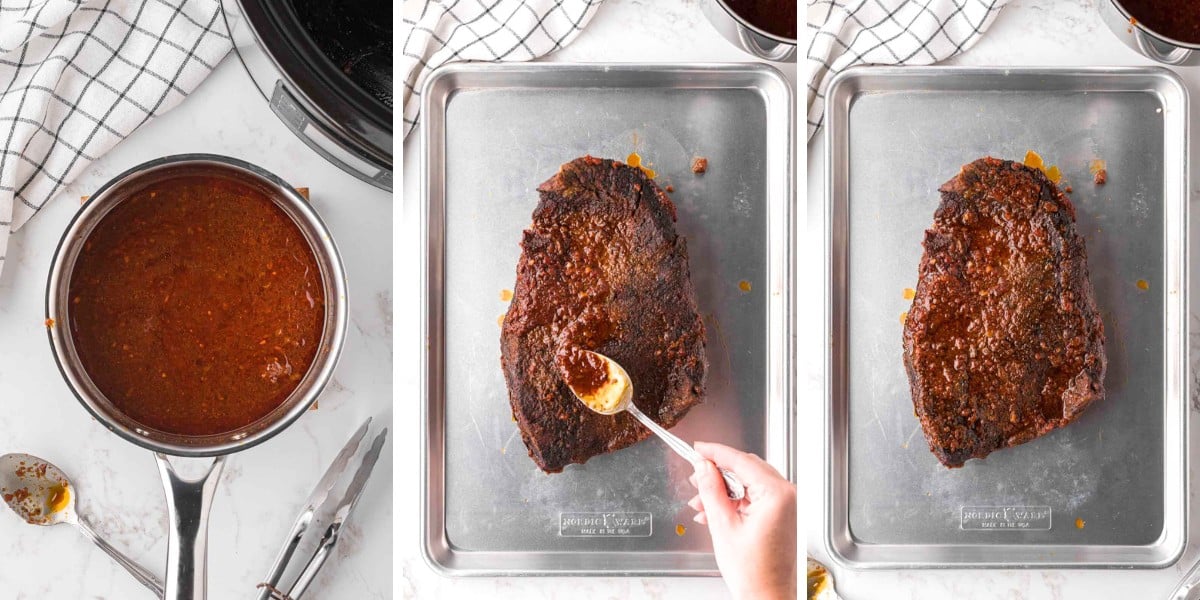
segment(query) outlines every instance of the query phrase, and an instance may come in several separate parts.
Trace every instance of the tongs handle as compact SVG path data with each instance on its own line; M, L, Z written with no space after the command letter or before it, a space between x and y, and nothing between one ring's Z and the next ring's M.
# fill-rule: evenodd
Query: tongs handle
M332 552L333 547L337 543L340 531L341 523L335 521L327 529L319 544L318 548L297 578L287 596L291 600L299 600L313 580Z
M278 583L290 560L313 519L314 513L313 507L307 507L297 518L284 545L281 549L263 583L259 585L260 591L256 600L269 600L274 595L274 588Z
M346 443L328 467L305 503L305 507L297 517L281 549L263 582L257 586L260 590L257 596L258 600L276 599L281 597L277 587L293 555L313 521L318 510L324 505L329 491L341 476L345 468L357 450L360 442L366 434L373 418L368 417Z
M1176 589L1168 596L1168 600L1197 600L1200 596L1200 564L1200 560L1198 560L1185 575Z
M278 581L305 532L312 524L312 520L317 512L324 513L325 500L318 503L310 502L305 512L301 514L293 528L292 536L286 544L272 569L271 577L259 586L262 590L259 597L275 600L298 600L307 589L329 557L339 538L341 526L350 516L379 457L389 429L385 427L375 438L370 447L362 457L355 473L333 514L332 521L319 542L316 550L286 593L277 587ZM358 447L356 438L352 446L348 444L343 453L348 460ZM333 470L331 482L340 476L341 466ZM360 438L366 430L366 423L355 437ZM317 495L324 498L324 491Z

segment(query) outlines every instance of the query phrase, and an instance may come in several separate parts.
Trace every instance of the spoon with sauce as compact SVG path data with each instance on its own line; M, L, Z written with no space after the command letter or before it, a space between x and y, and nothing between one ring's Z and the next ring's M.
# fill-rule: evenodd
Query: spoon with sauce
M0 495L8 506L29 524L45 526L67 523L74 526L144 585L161 598L164 593L163 583L155 576L103 540L75 511L75 492L64 472L49 462L29 454L14 453L0 456Z
M640 411L633 402L633 384L627 372L615 361L598 353L577 348L571 348L562 354L558 363L573 394L591 410L602 415L615 415L621 412L628 412L641 423L655 433L673 450L694 465L707 460L690 445L667 430ZM745 487L731 471L718 467L726 486L728 497L733 500L741 500L745 495Z
M807 559L807 600L840 600L835 588L833 575L824 564L814 559L810 555Z

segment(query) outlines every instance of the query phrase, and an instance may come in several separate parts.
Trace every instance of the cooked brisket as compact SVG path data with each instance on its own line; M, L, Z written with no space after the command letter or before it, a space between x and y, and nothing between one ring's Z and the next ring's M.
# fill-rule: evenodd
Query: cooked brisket
M538 188L540 196L531 227L524 232L513 300L502 324L501 342L502 362L514 418L531 457L545 472L560 472L566 465L629 446L651 434L630 415L603 416L592 412L571 394L554 360L560 349L578 346L613 358L627 370L635 387L634 403L662 426L671 427L704 397L705 330L694 300L685 240L674 232L675 206L641 169L590 156L573 160Z
M932 452L947 467L960 467L970 458L981 458L998 449L1018 445L1073 422L1088 405L1104 397L1104 331L1089 278L1083 238L1076 231L1073 203L1040 171L1017 163L988 157L973 162L940 188L941 200L932 228L926 231L915 298L904 325L904 361L908 373L914 407Z

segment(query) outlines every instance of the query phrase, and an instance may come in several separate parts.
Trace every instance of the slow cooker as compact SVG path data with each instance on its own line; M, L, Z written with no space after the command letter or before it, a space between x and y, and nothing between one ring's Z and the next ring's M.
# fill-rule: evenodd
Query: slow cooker
M382 189L392 191L392 6L384 0L221 0L225 20L237 56L274 113L309 147L343 170Z

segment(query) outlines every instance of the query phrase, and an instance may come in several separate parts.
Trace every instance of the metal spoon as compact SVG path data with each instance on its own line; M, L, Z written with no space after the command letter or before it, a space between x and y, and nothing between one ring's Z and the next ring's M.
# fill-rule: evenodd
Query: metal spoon
M624 411L629 413L658 436L671 448L694 465L707 460L690 445L671 433L640 411L632 401L633 395L633 384L627 372L615 361L601 354L586 350L582 353L600 359L606 370L604 381L595 389L579 389L568 382L573 394L590 409L600 414L615 415ZM745 487L731 471L718 467L726 485L728 497L733 500L741 500L745 495Z
M0 456L0 495L12 510L29 524L46 526L67 523L74 526L144 585L161 598L164 592L163 585L159 578L142 567L103 540L75 511L75 489L61 470L47 461L28 454L13 453Z
M814 559L810 555L807 559L807 600L840 600L835 588L833 575L825 565Z

